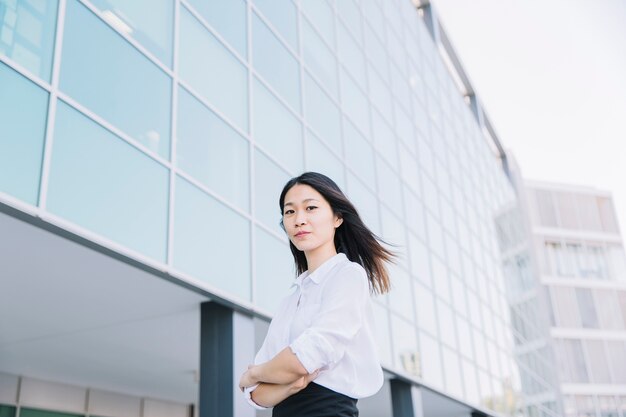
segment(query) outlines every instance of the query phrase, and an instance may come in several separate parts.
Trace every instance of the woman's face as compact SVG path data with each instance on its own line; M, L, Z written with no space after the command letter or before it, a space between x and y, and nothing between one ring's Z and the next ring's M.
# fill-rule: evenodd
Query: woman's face
M299 251L310 252L327 245L334 245L335 228L344 221L334 214L330 205L319 192L309 185L301 184L296 184L285 195L283 214L283 224L290 240Z

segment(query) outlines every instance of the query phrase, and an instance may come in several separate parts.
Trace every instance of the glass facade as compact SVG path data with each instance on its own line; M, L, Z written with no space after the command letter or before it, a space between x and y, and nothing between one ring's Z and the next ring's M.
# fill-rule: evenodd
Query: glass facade
M295 276L285 234L280 228L279 192L287 180L305 170L321 171L335 180L354 203L369 227L401 252L400 264L391 269L393 292L375 299L378 336L383 364L465 401L508 415L517 412L520 380L511 352L514 345L493 216L516 196L498 160L440 56L437 45L411 1L300 0L279 6L268 0L123 2L110 0L64 0L45 3L35 20L27 12L33 1L0 1L0 85L0 198L5 195L57 216L80 233L100 236L120 250L162 266L201 287L271 315ZM38 31L42 40L30 49L30 58L22 51L26 34ZM4 33L14 31L16 36L6 45Z

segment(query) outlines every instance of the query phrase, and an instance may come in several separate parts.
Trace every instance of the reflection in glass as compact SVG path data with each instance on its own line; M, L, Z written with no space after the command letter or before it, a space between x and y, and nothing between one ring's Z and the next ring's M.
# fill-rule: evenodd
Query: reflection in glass
M176 162L177 166L244 210L249 211L249 143L222 120L184 89L180 87L179 92L178 125Z
M279 204L279 199L282 189L286 183L291 177L263 154L259 150L255 150L254 158L255 170L254 176L255 182L255 217L260 221L280 235L286 234L280 226L280 222L282 215Z
M165 262L166 258L169 173L167 169L143 153L95 123L60 100L57 105L55 131L50 171L47 208L51 212L156 260Z
M299 66L297 61L291 54L260 19L255 13L252 17L252 35L253 65L255 69L278 93L296 112L300 113L300 93Z
M172 60L173 26L174 2L166 0L136 0L132 1L116 0L91 0L92 4L100 10L102 18L117 30L134 38L167 66L171 68Z
M70 0L67 4L64 40L60 77L60 89L83 105L120 129L151 150L165 158L169 158L170 132L171 79L130 44L76 0Z
M245 59L247 55L246 47L247 49L247 6L245 1L241 0L231 0L227 1L215 0L189 0L189 2L200 14L206 21L210 25L241 55Z
M279 302L292 291L290 287L295 277L295 270L293 257L288 246L286 236L284 243L258 226L256 228L256 247L255 266L256 280L254 300L256 305L266 310L272 314L276 314L279 306Z
M274 0L253 0L254 5L260 10L264 17L265 17L270 21L273 26L289 44L292 49L297 50L298 48L297 19L297 10L293 1L277 2Z
M248 116L247 101L248 93L247 70L210 32L183 7L180 11L179 68L181 79L189 83L191 87L204 97L230 120L244 131L248 131Z
M173 247L173 259L174 267L231 295L249 301L251 297L250 222L178 176L176 181ZM224 260L233 258L236 254L236 262L224 262Z
M0 4L0 55L6 56L37 76L51 83L51 77L58 4L57 0L40 1L36 2L23 0L14 0L10 1L2 0Z
M272 155L275 159L292 172L303 171L303 151L302 128L300 121L260 82L255 79L254 84L254 133L256 143Z
M5 65L0 62L0 85L2 89L0 96L0 190L33 205L37 205L45 131L48 100L48 94L43 90Z

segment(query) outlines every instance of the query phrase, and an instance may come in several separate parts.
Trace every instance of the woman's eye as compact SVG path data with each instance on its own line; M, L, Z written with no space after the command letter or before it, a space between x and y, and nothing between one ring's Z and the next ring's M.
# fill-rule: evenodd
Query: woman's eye
M312 206L308 206L310 207L306 207L309 208L314 209L318 207Z

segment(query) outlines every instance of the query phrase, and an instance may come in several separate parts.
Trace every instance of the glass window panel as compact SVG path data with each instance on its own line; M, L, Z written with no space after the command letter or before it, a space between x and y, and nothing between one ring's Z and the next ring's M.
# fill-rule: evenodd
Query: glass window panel
M307 171L313 171L321 173L331 178L339 187L343 189L345 184L344 177L344 167L340 160L314 135L309 130L307 137L306 166Z
M573 193L558 192L553 194L556 201L561 228L576 229L580 228L577 215L576 204Z
M272 0L254 0L253 3L271 23L274 28L278 30L283 38L289 43L290 47L294 50L298 50L297 16L297 9L293 1L279 2Z
M359 86L363 89L367 89L367 81L365 69L365 57L361 48L357 42L342 24L338 24L338 44L339 52L338 56L340 61L347 70L355 79ZM340 2L338 3L348 3L352 1Z
M51 212L161 262L166 261L169 171L143 153L87 118L59 100L57 107L55 130L50 171L47 208Z
M440 213L439 202L439 192L433 181L426 175L421 175L422 182L424 198L426 206L430 212L435 213Z
M301 0L299 4L307 19L311 21L322 35L327 43L330 45L334 45L334 14L330 5L324 0Z
M247 55L247 5L245 1L241 0L231 0L227 1L215 0L189 0L189 2L200 14L206 21L210 25L217 30L220 34L244 59Z
M481 399L479 394L477 381L476 368L473 363L462 358L462 364L463 378L465 389L466 396L465 398L472 403L479 404Z
M622 321L621 313L617 295L617 291L608 289L593 289L593 296L601 329L619 330L624 329L624 324Z
M0 417L14 417L16 414L16 407L13 406L5 405L0 404Z
M360 181L358 177L348 172L347 181L347 194L354 205L363 221L368 228L377 235L381 235L379 224L379 217L378 202L376 196Z
M184 89L180 87L179 92L178 122L176 163L181 169L244 210L249 211L249 143L220 118Z
M575 311L576 305L573 297L569 302L565 297L571 297L575 291L576 299L578 306L578 310L580 313L580 318L583 327L592 328L598 328L599 326L596 308L590 289L580 288L562 288L560 290L562 294L557 302L559 306L559 311L561 322L565 319L565 323L569 323L569 325L578 325L578 316ZM573 314L573 318L564 318L564 314ZM569 309L575 309L572 311Z
M255 149L255 173L254 177L255 183L255 215L258 221L262 222L276 232L280 234L286 234L280 226L282 215L279 204L279 199L282 189L291 177L259 151Z
M294 260L287 243L270 234L263 229L257 226L256 231L255 243L256 247L255 266L256 280L254 301L256 305L266 310L272 314L276 314L281 300L290 293L290 287L295 277L295 272Z
M446 391L454 395L458 398L462 398L464 393L463 388L463 380L461 377L461 369L458 354L444 346L442 347L443 359L443 367L446 387Z
M438 328L435 309L435 298L433 293L426 287L416 282L414 284L414 295L417 318L417 322L419 325L420 330L425 331L432 335L436 336L438 333Z
M610 245L608 248L608 258L610 274L611 279L619 281L626 281L626 254L625 254L622 246Z
M446 264L440 260L436 255L431 258L432 269L432 273L434 285L435 293L444 300L449 303L451 302L450 289L449 279Z
M560 367L564 382L578 382L582 383L589 382L582 347L581 340L562 339L558 341L556 356Z
M373 147L357 129L348 121L344 118L344 135L346 152L345 153L346 162L359 176L365 183L375 188L376 179L374 170L370 168L374 165L374 154Z
M60 76L60 89L103 118L114 125L149 149L169 159L170 128L171 79L125 40L76 0L69 0L67 5L63 51Z
M401 182L397 174L392 170L390 166L377 156L376 158L376 168L378 179L378 189L381 200L399 216L403 216L403 206L401 186Z
M351 0L341 1L336 2L337 10L342 21L345 22L346 26L351 32L358 41L360 45L362 36L361 18L361 14L357 5ZM341 29L338 31L341 32Z
M0 62L0 83L2 90L0 97L0 190L33 205L37 205L47 114L48 94L44 91L5 65Z
M397 135L404 144L413 155L417 155L417 149L415 137L415 129L411 120L411 117L403 110L399 106L395 105L395 126ZM417 160L413 162L417 167Z
M618 299L620 307L622 319L625 324L626 322L626 291L618 291Z
M404 144L399 144L399 156L400 168L402 176L408 185L415 191L419 193L420 173L416 159L407 149Z
M419 280L428 286L432 286L431 280L430 263L430 258L428 250L426 246L416 235L409 231L409 245L411 260L411 271L413 275L417 276Z
M443 233L443 229L440 224L430 212L427 212L426 218L427 220L426 225L427 223L428 239L429 245L433 252L440 256L441 258L445 257L444 248Z
M299 66L297 61L269 29L259 18L255 13L252 17L252 27L253 65L257 72L272 86L295 111L300 112L300 93Z
M419 343L420 361L422 372L422 376L425 382L432 386L436 387L443 388L443 371L441 366L440 345L435 339L420 331Z
M293 172L300 172L303 168L303 158L298 156L303 155L302 127L300 121L267 89L255 78L254 87L254 133L256 143L269 153L286 168Z
M10 1L2 0L0 4L0 54L8 57L37 76L49 82L51 81L52 60L53 56L57 17L58 1L54 0L36 2L23 0L14 0Z
M420 356L419 353L415 327L409 322L395 315L391 314L391 324L396 366L406 372L413 375L419 375Z
M388 63L389 57L383 43L373 31L370 26L366 24L364 27L364 34L365 36L364 41L367 46L365 50L370 62L373 64L380 76L385 83L389 80L389 74Z
M248 93L247 70L209 31L184 8L181 8L180 16L179 63L179 72L182 79L190 84L192 88L204 97L229 119L246 132L248 128L248 114L247 105Z
M372 310L374 315L375 325L376 339L379 351L381 364L389 367L393 366L393 359L391 351L391 347L389 323L389 311L376 302L372 302Z
M342 155L341 142L341 118L340 111L332 100L321 89L313 79L305 74L304 86L305 90L305 116L309 124L314 130L325 142L329 144L336 153Z
M390 304L391 309L411 322L415 322L413 307L413 292L411 286L411 279L408 272L401 266L393 264L388 264L388 270L391 276L392 288L389 294Z
M392 114L392 106L393 104L391 96L391 92L378 73L368 63L367 67L368 71L367 71L369 83L369 90L371 102L381 113L385 118L385 119L391 123L393 119Z
M328 47L321 39L307 21L303 19L302 24L303 50L304 61L307 67L324 86L334 98L337 98L337 64L336 59L332 52ZM321 3L324 0L314 0Z
M591 372L591 381L597 383L611 383L611 378L607 361L607 355L604 348L604 341L600 340L584 340L583 342L587 354L588 368Z
M598 197L598 204L603 231L607 232L614 233L619 233L619 229L614 207L613 203L611 198L606 198Z
M424 208L423 204L412 191L408 190L406 186L404 188L405 216L405 222L410 229L419 236L425 236L424 213Z
M361 0L361 8L364 16L366 20L380 38L384 40L385 32L385 23L384 14L382 10L380 9L379 4L376 0Z
M176 180L175 211L173 245L173 259L174 267L219 289L247 301L251 300L250 230L249 221L178 176ZM233 257L233 253L237 254L237 262L223 262Z
M577 202L580 225L582 229L587 230L602 232L602 227L597 202L596 196L579 194L575 196Z
M384 206L381 206L381 216L383 235L383 239L390 244L395 246L390 247L390 249L398 254L398 263L404 267L408 268L405 227L403 223L400 219Z
M377 111L372 111L372 125L374 141L374 144L378 152L384 157L386 161L394 167L398 167L398 158L396 146L396 139L392 129L384 120Z
M172 60L173 26L174 2L163 0L154 1L150 0L129 1L119 0L91 0L92 4L100 10L102 18L119 31L132 37L144 46L167 66L171 68Z
M618 384L622 384L626 383L626 343L623 341L607 341L607 350L613 377L613 383Z
M455 349L457 348L456 338L455 331L454 316L451 308L447 304L443 302L438 298L436 304L437 308L437 312L439 323L440 335L442 342Z
M342 107L347 115L351 118L352 122L362 131L369 135L369 103L366 95L357 85L347 73L342 68L341 99Z

